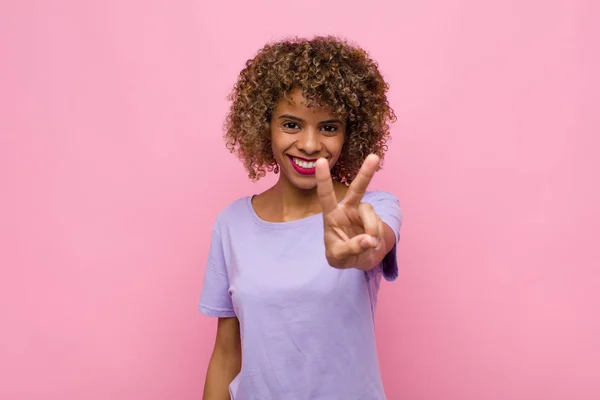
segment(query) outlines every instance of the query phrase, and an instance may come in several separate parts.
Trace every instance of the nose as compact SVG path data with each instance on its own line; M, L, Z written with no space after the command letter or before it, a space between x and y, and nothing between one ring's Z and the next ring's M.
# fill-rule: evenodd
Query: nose
M314 154L320 152L321 148L320 137L319 132L311 127L304 130L298 135L298 139L296 143L297 148L305 153L309 155Z

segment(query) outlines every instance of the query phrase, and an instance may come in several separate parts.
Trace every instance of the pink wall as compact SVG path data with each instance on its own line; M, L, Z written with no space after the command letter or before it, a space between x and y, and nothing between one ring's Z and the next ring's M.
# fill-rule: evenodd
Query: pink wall
M347 35L371 51L392 85L391 100L399 117L385 170L378 175L374 186L393 191L401 198L405 214L399 282L384 285L378 316L380 358L390 400L579 400L600 398L599 190L599 36L600 7L596 1L371 1L353 5L347 1L266 2L148 1L53 1L21 1L0 3L0 399L12 400L57 399L114 400L199 399L216 323L196 312L212 220L219 209L236 197L266 188L272 178L253 186L234 157L228 155L220 139L226 95L244 61L266 40L293 34L333 33ZM226 191L212 191L217 183L226 184Z

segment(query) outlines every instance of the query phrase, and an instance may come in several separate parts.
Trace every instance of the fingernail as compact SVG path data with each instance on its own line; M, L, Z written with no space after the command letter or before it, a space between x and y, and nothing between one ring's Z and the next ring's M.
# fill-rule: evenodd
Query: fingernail
M377 246L378 242L377 238L373 237L369 237L371 238L365 238L361 240L361 246L366 249L369 248L373 248Z

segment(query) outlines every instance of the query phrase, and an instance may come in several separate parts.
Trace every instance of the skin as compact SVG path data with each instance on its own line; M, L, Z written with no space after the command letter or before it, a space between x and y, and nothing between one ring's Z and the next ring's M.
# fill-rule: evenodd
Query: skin
M295 156L314 160L324 158L331 169L340 157L345 138L346 128L343 121L333 122L338 119L324 109L306 107L302 93L296 89L285 99L280 100L272 115L270 123L272 152L280 169L279 180L273 187L253 198L254 211L263 219L272 222L285 222L307 217L321 212L316 189L317 184L315 176L300 175L292 166L288 156ZM348 188L339 182L333 182L336 199L342 200Z
M285 99L280 100L272 115L270 123L272 149L274 157L280 168L279 180L274 186L253 198L252 206L259 217L269 222L286 222L304 218L319 213L323 213L326 259L332 267L341 269L352 268L368 270L378 265L395 244L395 236L391 228L383 223L370 204L361 201L379 164L379 158L372 154L366 158L357 176L349 186L331 179L330 172L341 154L346 134L345 122L333 116L327 109L306 107L301 91L295 90ZM239 325L236 318L222 318L219 322L215 346L208 370L204 400L229 399L228 386L241 369L241 353ZM316 170L314 175L300 175L291 165L290 156L316 160Z
M239 372L241 368L241 345L239 323L238 318L219 318L218 322L217 333L214 347L207 371L203 395L203 400L230 400L230 398L228 386Z

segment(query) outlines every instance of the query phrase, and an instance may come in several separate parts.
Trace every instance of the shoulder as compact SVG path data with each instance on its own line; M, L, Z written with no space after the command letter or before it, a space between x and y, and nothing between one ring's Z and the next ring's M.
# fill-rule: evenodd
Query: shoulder
M377 203L382 203L380 202L396 204L399 208L400 202L397 196L390 192L381 190L377 190L373 191L369 191L364 194L363 198L363 202L372 203L370 204Z
M244 196L233 201L227 205L217 214L214 225L214 230L218 231L222 228L230 224L235 221L240 221L241 218L248 215L250 211L250 206L251 196Z
M375 212L382 220L386 224L391 227L395 234L398 241L399 237L399 233L403 222L403 217L399 199L398 197L391 193L386 191L376 190L378 191L367 192L363 197L363 202L370 203Z

